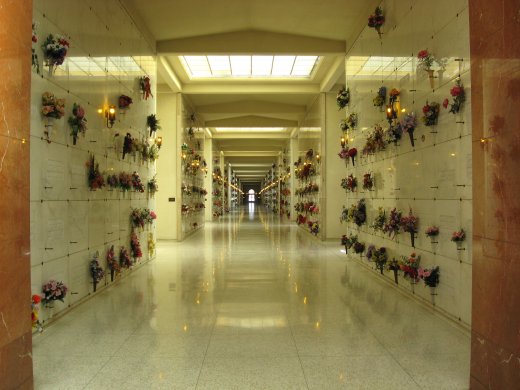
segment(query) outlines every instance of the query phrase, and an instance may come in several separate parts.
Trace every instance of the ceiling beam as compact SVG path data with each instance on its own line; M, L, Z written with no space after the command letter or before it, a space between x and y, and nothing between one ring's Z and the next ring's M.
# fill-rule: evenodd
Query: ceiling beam
M171 67L166 58L160 56L158 57L157 66L158 64L157 70L159 74L170 88L174 92L182 92L182 84Z
M248 114L253 112L259 114L304 114L306 111L306 105L299 105L262 101L257 101L249 100L247 101L238 101L227 103L214 104L199 106L197 107L197 111L202 114Z
M244 54L250 55L257 54L264 54L321 55L342 54L346 53L346 41L313 37L309 36L257 30L246 30L223 33L197 36L157 41L157 54L176 55L212 55L219 54L223 55Z
M298 127L298 121L275 118L266 117L254 115L247 115L249 116L236 117L224 119L215 120L211 120L205 121L204 126L209 127L238 127L236 128L245 127Z
M281 153L278 151L255 151L242 150L238 151L224 151L224 156L227 157L240 157L244 156L245 157L266 157L277 156Z
M212 138L217 139L231 139L235 140L238 138L243 139L247 139L250 143L250 140L255 139L289 139L290 137L288 133L284 132L272 132L268 131L262 132L252 132L250 135L246 132L241 131L220 133L214 130Z
M210 82L203 82L183 85L183 94L197 94L210 95L214 94L227 95L231 94L235 95L270 94L320 94L320 84L316 83L309 84L309 83L294 82L260 83L255 81L247 82L242 81L238 82L234 82L227 80L216 81Z
M333 87L341 76L345 71L345 56L340 56L342 57L337 57L320 84L320 92L329 92ZM344 84L345 80L344 81L340 84Z

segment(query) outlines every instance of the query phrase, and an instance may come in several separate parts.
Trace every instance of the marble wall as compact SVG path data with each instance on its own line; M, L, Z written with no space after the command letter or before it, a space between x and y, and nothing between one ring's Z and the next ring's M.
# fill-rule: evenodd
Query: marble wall
M367 223L358 228L353 222L344 222L344 234L358 234L360 242L388 248L390 258L400 259L414 252L421 256L421 266L429 268L435 265L440 267L440 282L435 295L430 295L430 290L421 286L413 287L401 277L398 288L414 293L416 297L464 325L471 324L472 225L472 156L471 151L472 131L471 100L472 82L469 57L469 16L466 0L430 2L388 0L381 3L386 19L380 38L376 30L366 27L347 53L346 64L346 83L351 93L351 102L345 113L345 117L352 113L358 113L358 126L348 133L349 147L358 149L355 166L350 162L346 169L344 161L337 158L338 169L343 169L343 177L353 174L357 178L358 188L353 192L345 192L337 182L339 190L344 192L344 205L348 207L362 199L367 201ZM397 120L401 120L407 113L416 113L418 125L414 133L414 148L406 132L397 143L386 144L385 150L363 155L363 150L368 136L378 124L384 129L388 128L385 109L374 106L373 101L382 85L387 89L387 104L389 91L394 88L400 90ZM413 248L409 233L401 233L394 239L371 228L381 206L388 216L394 206L406 216L411 208L419 220L419 227ZM458 114L452 114L441 105L446 97L451 101L450 90L455 84L456 77L460 77L466 93L466 101ZM423 106L428 102L440 103L440 114L437 125L427 126L421 121ZM417 54L425 48L443 64L434 64L432 80L424 69L420 69ZM453 232L463 228L468 238L460 248L450 240ZM376 181L373 190L362 189L363 175L370 172ZM440 227L440 234L433 242L423 232L431 224ZM371 269L374 265L358 255L351 255ZM341 132L338 125L336 146L332 149L339 153ZM385 277L393 279L393 272L386 272Z
M518 242L520 235L520 181L518 173L520 169L520 139L519 132L520 114L518 107L520 100L520 16L520 3L515 0L503 0L494 2L474 1L469 2L471 49L473 121L472 145L474 178L473 197L473 283L471 389L516 389L520 380L520 317L519 313L520 293L518 282L520 275L519 260L520 246Z
M30 115L29 109L30 93L30 37L32 0L3 1L0 10L0 66L5 72L0 82L0 163L0 181L3 185L0 206L3 221L0 225L0 243L3 253L0 259L0 284L2 288L2 297L0 301L0 388L9 388L32 389L30 286L29 273L30 265L29 217L29 155L30 141L29 137Z
M95 253L99 251L99 263L105 271L105 277L98 285L98 292L110 283L110 274L106 262L106 252L113 244L118 255L120 246L130 248L130 214L132 208L147 208L154 210L154 199L147 193L104 188L93 191L88 188L86 163L93 154L102 174L138 171L144 187L155 174L155 162L145 162L137 155L122 156L123 139L126 133L151 145L155 141L149 137L146 122L147 115L155 112L155 97L144 99L140 91L138 78L147 75L151 77L153 94L155 94L156 65L153 48L142 35L119 1L81 1L71 8L68 1L35 1L33 18L36 23L38 42L32 45L38 57L40 73L33 67L31 86L31 121L30 132L31 154L30 222L31 232L31 285L33 294L41 293L42 285L52 279L64 282L70 288L64 302L56 301L52 308L42 308L40 320L47 321L93 294L93 285L88 266ZM41 45L50 33L64 35L71 43L65 62L51 73L45 65ZM65 98L65 115L48 128L41 114L42 96L43 92L51 92L58 98ZM84 107L88 129L84 137L80 136L74 146L68 119L72 114L73 102ZM111 105L118 106L118 97L123 94L129 96L134 100L129 109L116 111L116 120L112 128L108 128L106 119L96 111ZM152 256L148 249L149 234L155 233L153 227L138 233L143 254L136 266L148 261ZM122 276L132 271L124 270ZM44 131L50 131L48 138Z

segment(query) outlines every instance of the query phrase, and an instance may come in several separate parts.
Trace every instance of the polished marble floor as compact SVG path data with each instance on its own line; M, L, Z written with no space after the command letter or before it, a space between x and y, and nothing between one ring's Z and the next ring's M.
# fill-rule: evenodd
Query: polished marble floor
M34 337L33 357L36 389L336 389L464 389L468 387L470 339L467 334L389 286L368 270L349 260L339 250L339 245L318 243L292 224L282 223L259 207L241 209L225 217L221 222L208 224L204 229L183 242L159 242L156 260L141 268L57 321L42 334Z

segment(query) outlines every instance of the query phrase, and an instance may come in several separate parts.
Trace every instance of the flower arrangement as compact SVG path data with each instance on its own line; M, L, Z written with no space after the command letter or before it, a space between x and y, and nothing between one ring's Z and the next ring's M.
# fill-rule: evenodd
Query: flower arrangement
M409 214L406 216L401 217L400 224L400 225L404 232L406 232L410 233L411 239L411 246L415 248L414 241L416 232L417 234L418 228L418 219L417 217L413 215L411 207L409 210Z
M357 156L357 152L358 153L356 148L350 148L349 150L348 148L348 153L347 153L350 158L352 162L353 166L355 166L355 157Z
M343 109L344 108L349 104L350 100L350 92L349 88L341 88L338 92L336 99L337 105L339 109Z
M353 249L356 254L362 254L365 250L365 244L358 241L356 241L353 245Z
M132 175L129 174L124 172L121 172L118 177L119 185L121 189L123 192L130 191L132 187Z
M310 232L316 236L317 236L320 230L319 224L316 220L315 222L309 222L309 226Z
M439 235L439 227L435 226L430 226L426 228L425 232L426 236L431 237L435 237Z
M130 106L133 102L132 98L126 95L120 95L118 99L118 108L122 110L130 108Z
M418 274L419 278L421 278L424 282L426 286L434 288L438 286L440 277L439 268L440 267L436 266L429 269L419 269Z
M94 288L94 293L96 290L96 285L103 279L105 274L103 268L100 266L98 258L99 258L99 252L96 252L93 257L93 258L90 263L90 273L93 280Z
M350 219L350 210L344 206L343 206L341 215L340 216L340 221L341 223L344 221L349 221ZM296 211L298 211L297 209Z
M49 118L59 119L63 117L65 113L65 99L57 99L54 94L45 91L42 95L42 104L41 111L44 117Z
M373 154L379 151L385 150L386 146L384 139L384 133L382 128L380 125L376 124L373 131L368 135L365 145L363 149L363 154L366 155Z
M93 154L91 154L89 160L86 164L88 169L88 183L90 190L96 191L98 189L102 188L105 184L103 176L99 169L99 163L95 162L95 158Z
M368 21L368 27L373 28L377 31L380 39L382 34L381 31L381 27L384 25L385 21L385 16L383 15L383 11L381 7L377 6L374 12L374 13L369 16Z
M378 91L376 97L374 97L373 102L373 106L382 108L386 101L386 95L387 91L386 87L382 86L381 86Z
M300 214L297 215L296 223L299 225L304 224L306 223L307 219L304 215Z
M346 131L350 129L350 130L354 130L357 126L358 122L358 114L356 113L352 113L345 119L344 119L340 122L340 126L341 130Z
M452 234L451 241L458 243L465 241L466 237L466 234L464 230L462 228L461 230L453 232Z
M142 257L142 253L138 236L134 231L131 235L130 241L131 251L131 256L135 259L140 258Z
M148 181L147 185L149 194L152 196L156 195L155 194L158 190L158 186L156 177L154 176L153 178Z
M341 245L345 246L345 247L346 253L348 249L352 248L352 247L358 240L358 236L351 233L348 237L345 235L342 236L341 241Z
M400 94L400 92L398 89L394 88L390 91L389 96L389 102L393 107L393 105L397 100Z
M398 212L396 208L393 208L390 212L390 214L388 220L383 229L383 232L388 234L388 236L392 238L392 239L396 237L396 236L399 232L400 228L401 217L401 213L399 210Z
M143 230L146 222L145 219L146 217L140 209L132 209L132 211L130 215L130 219L131 225L133 229L139 228L139 229Z
M107 175L106 182L107 186L113 189L116 188L118 188L120 184L119 183L118 175L114 174L110 175Z
M42 290L43 296L42 301L43 299L44 304L48 305L51 301L59 300L63 302L65 297L68 290L67 286L61 281L50 280L50 281L43 285Z
M52 67L58 65L62 65L64 61L68 51L70 44L67 39L59 35L55 36L53 34L49 34L43 43L42 48L46 64L52 69Z
M106 258L107 262L107 265L110 270L111 274L111 280L112 282L114 278L114 274L118 275L121 271L121 267L119 263L116 259L114 245L111 245L107 252Z
M436 61L435 57L425 49L418 52L417 57L419 63L418 67L428 72L432 70L431 69L433 65Z
M146 208L142 210L143 219L147 225L152 225L153 221L157 219L157 216L155 212Z
M457 77L455 81L456 85L451 88L450 93L453 99L449 112L455 114L459 112L462 106L465 101L465 91L460 78L461 77ZM449 104L449 100L445 99L443 103L444 108L447 108Z
M71 134L73 137L73 145L76 145L77 138L80 133L84 135L87 129L87 121L85 117L85 111L83 107L78 104L73 103L72 116L69 117L68 122L71 128Z
M375 265L376 265L376 269L380 270L380 272L382 275L386 264L388 260L388 256L387 251L385 247L380 247L380 248L373 251L371 260L374 261Z
M130 133L127 133L125 136L123 143L123 150L122 159L124 159L126 154L132 153L134 149L133 143L133 139Z
M42 325L39 320L39 313L41 300L41 296L36 294L32 296L31 301L31 305L32 311L31 313L32 327L38 330L39 332L43 331Z
M32 68L37 72L35 73L40 74L40 65L39 61L38 56L34 47L31 48L32 56ZM33 22L32 25L32 42L33 44L38 42L38 38L36 30L37 30L37 26L35 22Z
M159 147L155 144L154 144L148 148L147 151L146 159L150 161L151 162L153 162L159 158Z
M342 179L342 181L341 186L348 192L353 192L356 190L357 186L357 178L352 175L354 174L350 174L347 178Z
M417 126L417 121L416 117L414 113L410 113L405 115L401 122L401 125L402 131L408 133L412 147L414 147L414 133L415 129Z
M423 114L422 120L426 126L432 126L437 124L440 110L440 108L439 104L435 102L429 103L427 102L425 106L423 106Z
M127 249L122 246L120 249L119 256L119 261L120 267L128 269L132 267L133 264L128 252Z
M150 96L153 97L153 95L151 91L151 81L149 77L148 76L144 76L139 78L139 87L142 94L142 96L143 100L147 100Z
M366 222L366 206L365 199L360 199L355 207L354 212L352 215L353 221L357 226L360 226Z
M378 213L374 220L372 227L375 231L383 231L385 225L387 221L386 213L382 207L378 207Z
M435 62L439 63L438 62L432 54L427 51L429 50L423 50L419 51L417 56L419 63L417 68L422 69L427 72L429 77L431 88L435 87L434 86L434 71L432 67Z
M145 192L145 188L143 183L142 183L138 172L134 171L132 175L132 186L134 190L138 192L143 193Z
M368 246L366 250L366 256L368 261L371 261L372 259L372 257L376 249L375 245L372 244Z
M409 280L411 283L415 283L419 280L418 273L420 258L420 256L417 256L416 253L412 253L408 258L405 256L402 257L402 261L399 268L403 271L405 279Z
M147 127L149 128L150 132L150 137L152 137L153 133L154 133L162 127L159 125L159 121L156 116L155 114L151 114L147 116Z
M392 123L385 132L385 141L389 144L393 143L396 147L398 145L397 144L401 139L403 135L403 130L400 123L392 124L394 123Z
M363 177L363 189L369 191L373 189L374 185L374 179L371 173L365 173Z

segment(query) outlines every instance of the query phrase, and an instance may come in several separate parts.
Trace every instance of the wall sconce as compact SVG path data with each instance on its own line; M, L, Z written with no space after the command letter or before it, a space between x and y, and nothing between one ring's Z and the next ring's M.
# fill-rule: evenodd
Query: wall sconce
M320 154L317 154L316 157L317 163L320 163L321 159L321 158Z
M393 105L387 105L386 108L386 114L388 122L391 124L392 120L397 118L396 112L393 107Z
M116 109L114 105L110 105L108 108L103 108L105 109L99 108L97 111L98 113L103 115L106 120L106 124L107 128L112 128L115 122L116 118Z
M160 135L159 138L158 136L155 140L155 143L159 149L161 148L163 139Z
M344 148L346 144L346 142L345 137L341 137L340 142L342 147Z

